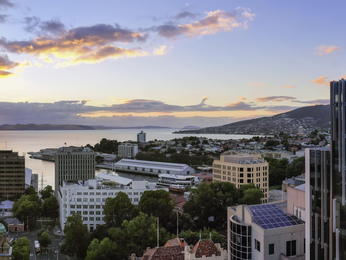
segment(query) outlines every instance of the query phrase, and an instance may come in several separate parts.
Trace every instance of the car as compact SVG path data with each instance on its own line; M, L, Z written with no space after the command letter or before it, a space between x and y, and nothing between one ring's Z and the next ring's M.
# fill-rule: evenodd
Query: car
M61 233L60 229L59 231L58 229L57 233Z

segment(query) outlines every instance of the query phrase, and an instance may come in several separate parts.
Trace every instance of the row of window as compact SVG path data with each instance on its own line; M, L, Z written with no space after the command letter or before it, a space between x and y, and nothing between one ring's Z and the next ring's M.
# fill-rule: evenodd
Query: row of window
M238 174L235 172L227 172L227 175L230 176L231 176L231 175L236 177L237 176L243 178L244 176L244 174L242 173L238 173ZM221 173L219 174L224 173L222 174L226 175L226 171L223 171L215 169L212 171L215 173ZM254 174L252 173L248 173L246 176L249 178L253 178L254 176ZM256 177L261 177L261 173L256 173ZM267 172L265 172L264 171L263 176L267 176Z
M214 164L213 167L214 168L222 169L226 170L226 169L230 171L231 170L233 171L244 172L244 168L242 167L227 166L225 165ZM261 167L249 167L245 169L248 171L246 172L254 172L254 168L255 170L256 171L261 171ZM262 170L267 170L268 168L268 166L264 166L263 165Z
M109 195L111 196L115 195L115 196L119 193L115 192L116 193L110 192L101 192L103 193L99 192L96 192L96 195ZM77 192L77 195L95 195L95 192ZM124 192L128 195L143 195L143 192ZM90 202L92 200L93 202L93 198L90 198Z
M83 217L83 221L96 221L94 220L99 221L104 221L104 218L102 217L95 217L97 218L93 217Z
M295 256L296 254L296 240L291 240L293 241L286 241L286 256L290 257L291 256ZM275 253L275 244L273 243L271 244L269 244L269 255L274 255ZM259 252L261 251L260 243L261 242L255 239L254 240L254 245L255 249Z
M83 211L83 215L104 215L104 211L100 212L102 211ZM82 212L80 211L70 211L70 214L72 214L76 213L82 215Z

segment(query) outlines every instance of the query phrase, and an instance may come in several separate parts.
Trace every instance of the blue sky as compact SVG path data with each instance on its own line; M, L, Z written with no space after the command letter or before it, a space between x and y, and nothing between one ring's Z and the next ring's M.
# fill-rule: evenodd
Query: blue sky
M124 1L30 1L0 0L0 122L5 123L58 123L99 124L119 126L154 125L177 127L188 125L207 126L224 124L248 118L273 115L307 105L328 104L329 92L328 82L346 75L345 58L344 13L346 3L339 1Z

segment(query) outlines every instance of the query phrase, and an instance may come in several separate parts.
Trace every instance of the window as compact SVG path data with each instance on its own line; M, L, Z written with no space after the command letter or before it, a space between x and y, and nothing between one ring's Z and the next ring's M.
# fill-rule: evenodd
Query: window
M287 241L286 244L286 256L295 256L296 254L296 240L291 240L293 241Z
M88 202L88 198L83 198L83 202Z
M96 215L101 215L101 211L96 211Z
M77 202L81 202L83 200L81 198L77 198Z
M88 195L88 192L83 192L83 195Z
M88 217L83 217L83 221L88 221Z
M90 205L89 207L90 209L94 209L94 205Z
M102 207L100 205L96 205L96 209L100 209Z
M134 192L134 195L138 195L138 192Z
M243 172L243 168L239 168L239 172Z
M83 209L87 209L88 207L88 205L83 205Z
M88 211L83 211L83 215L88 215Z
M71 210L73 208L74 210L75 206L76 205L70 205Z
M101 199L100 198L96 198L96 202L101 202Z
M77 205L77 209L81 209L81 205Z
M269 244L269 255L273 255L274 253L274 244Z
M94 221L94 217L90 217L89 219L90 221Z
M94 198L90 198L90 202L94 202Z
M255 249L260 252L260 242L258 240L254 239Z
M129 192L126 194L131 195L132 195L132 192Z
M138 200L138 198L134 198L134 201L137 202Z
M82 195L82 192L77 192L77 195Z
M89 213L90 215L94 215L94 211L90 211Z
M100 221L102 219L100 217L96 217L96 221Z

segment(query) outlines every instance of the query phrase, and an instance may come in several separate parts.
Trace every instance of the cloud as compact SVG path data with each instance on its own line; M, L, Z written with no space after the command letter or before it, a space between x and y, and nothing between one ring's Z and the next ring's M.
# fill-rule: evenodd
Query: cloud
M179 12L177 15L173 16L173 18L179 20L179 19L190 18L194 19L199 14L192 13L188 11L182 11L184 12Z
M160 45L159 47L154 49L153 54L155 56L167 54L166 53L167 46L165 45Z
M11 8L15 6L11 1L7 0L0 0L0 9L2 9Z
M322 76L312 81L313 83L323 85L325 84L328 85L328 81L327 83L326 80L328 77Z
M296 102L306 104L330 104L330 99L314 99L316 100L306 101L293 101Z
M295 88L295 86L289 85L286 85L282 87L286 88Z
M31 33L36 32L36 29L37 27L41 22L40 18L33 16L31 17L25 17L22 23L26 24L25 25L24 30Z
M239 98L238 96L238 99L244 101L245 101L249 100L244 97L240 96Z
M7 21L8 15L0 14L0 23L5 23Z
M49 36L47 35L39 36L31 40L23 41L8 41L4 38L0 38L0 47L12 53L24 53L34 55L44 60L51 59L51 57L67 60L63 65L71 65L83 62L88 63L98 62L108 58L143 56L148 54L137 49L125 49L112 45L118 42L123 43L144 42L147 36L141 33L135 32L115 26L103 24L98 24L92 26L75 28L65 31L61 35L55 36ZM53 24L45 24L47 30L57 32L62 30L62 26L57 23ZM33 30L36 26L37 21L33 18L28 20L28 30Z
M206 12L207 15L199 21L195 21L190 24L177 25L171 24L162 25L154 28L158 33L162 37L171 39L175 39L181 35L185 35L186 37L190 37L207 35L211 35L220 32L231 31L235 29L248 29L248 21L253 21L254 14L250 14L250 10L242 8L237 8L234 12L230 13L221 10Z
M210 97L204 97L201 102L200 105L204 105L205 103L209 98Z
M330 53L334 51L338 51L343 49L340 47L333 46L323 45L324 46L319 46L314 49L316 49L318 54L322 55Z
M65 25L58 20L52 20L50 21L46 21L41 23L40 26L42 32L45 32L55 34L63 34L61 33L65 32Z
M293 100L297 99L295 97L287 96L267 96L269 97L265 97L257 98L254 100L257 102L269 102L267 101L280 102L289 100Z
M256 87L267 87L267 85L266 84L260 83L251 82L252 85Z
M21 67L31 66L31 63L27 61L22 62L24 63L15 62L10 60L7 55L0 55L0 78L5 78L16 75L8 71L16 68Z
M260 109L266 109L266 107L258 107L242 102L229 103L227 106L211 106L204 104L205 97L200 104L187 106L171 105L155 100L138 99L126 100L121 104L115 104L111 106L93 106L88 104L90 100L66 100L50 103L26 102L0 102L0 121L3 124L12 123L10 124L25 123L50 123L59 124L63 123L80 124L99 124L116 125L118 118L125 119L131 118L124 126L132 124L137 125L153 124L151 122L164 126L178 126L174 124L176 117L172 116L152 117L136 117L130 114L131 113L166 112L164 113L179 112L204 111L256 111ZM87 115L93 115L94 118L97 113L107 114L107 111L110 116L97 117L93 119ZM193 121L198 118L203 121L203 117L194 117ZM211 126L212 117L207 120ZM118 116L113 116L113 113L122 114ZM138 119L144 121L136 121Z

